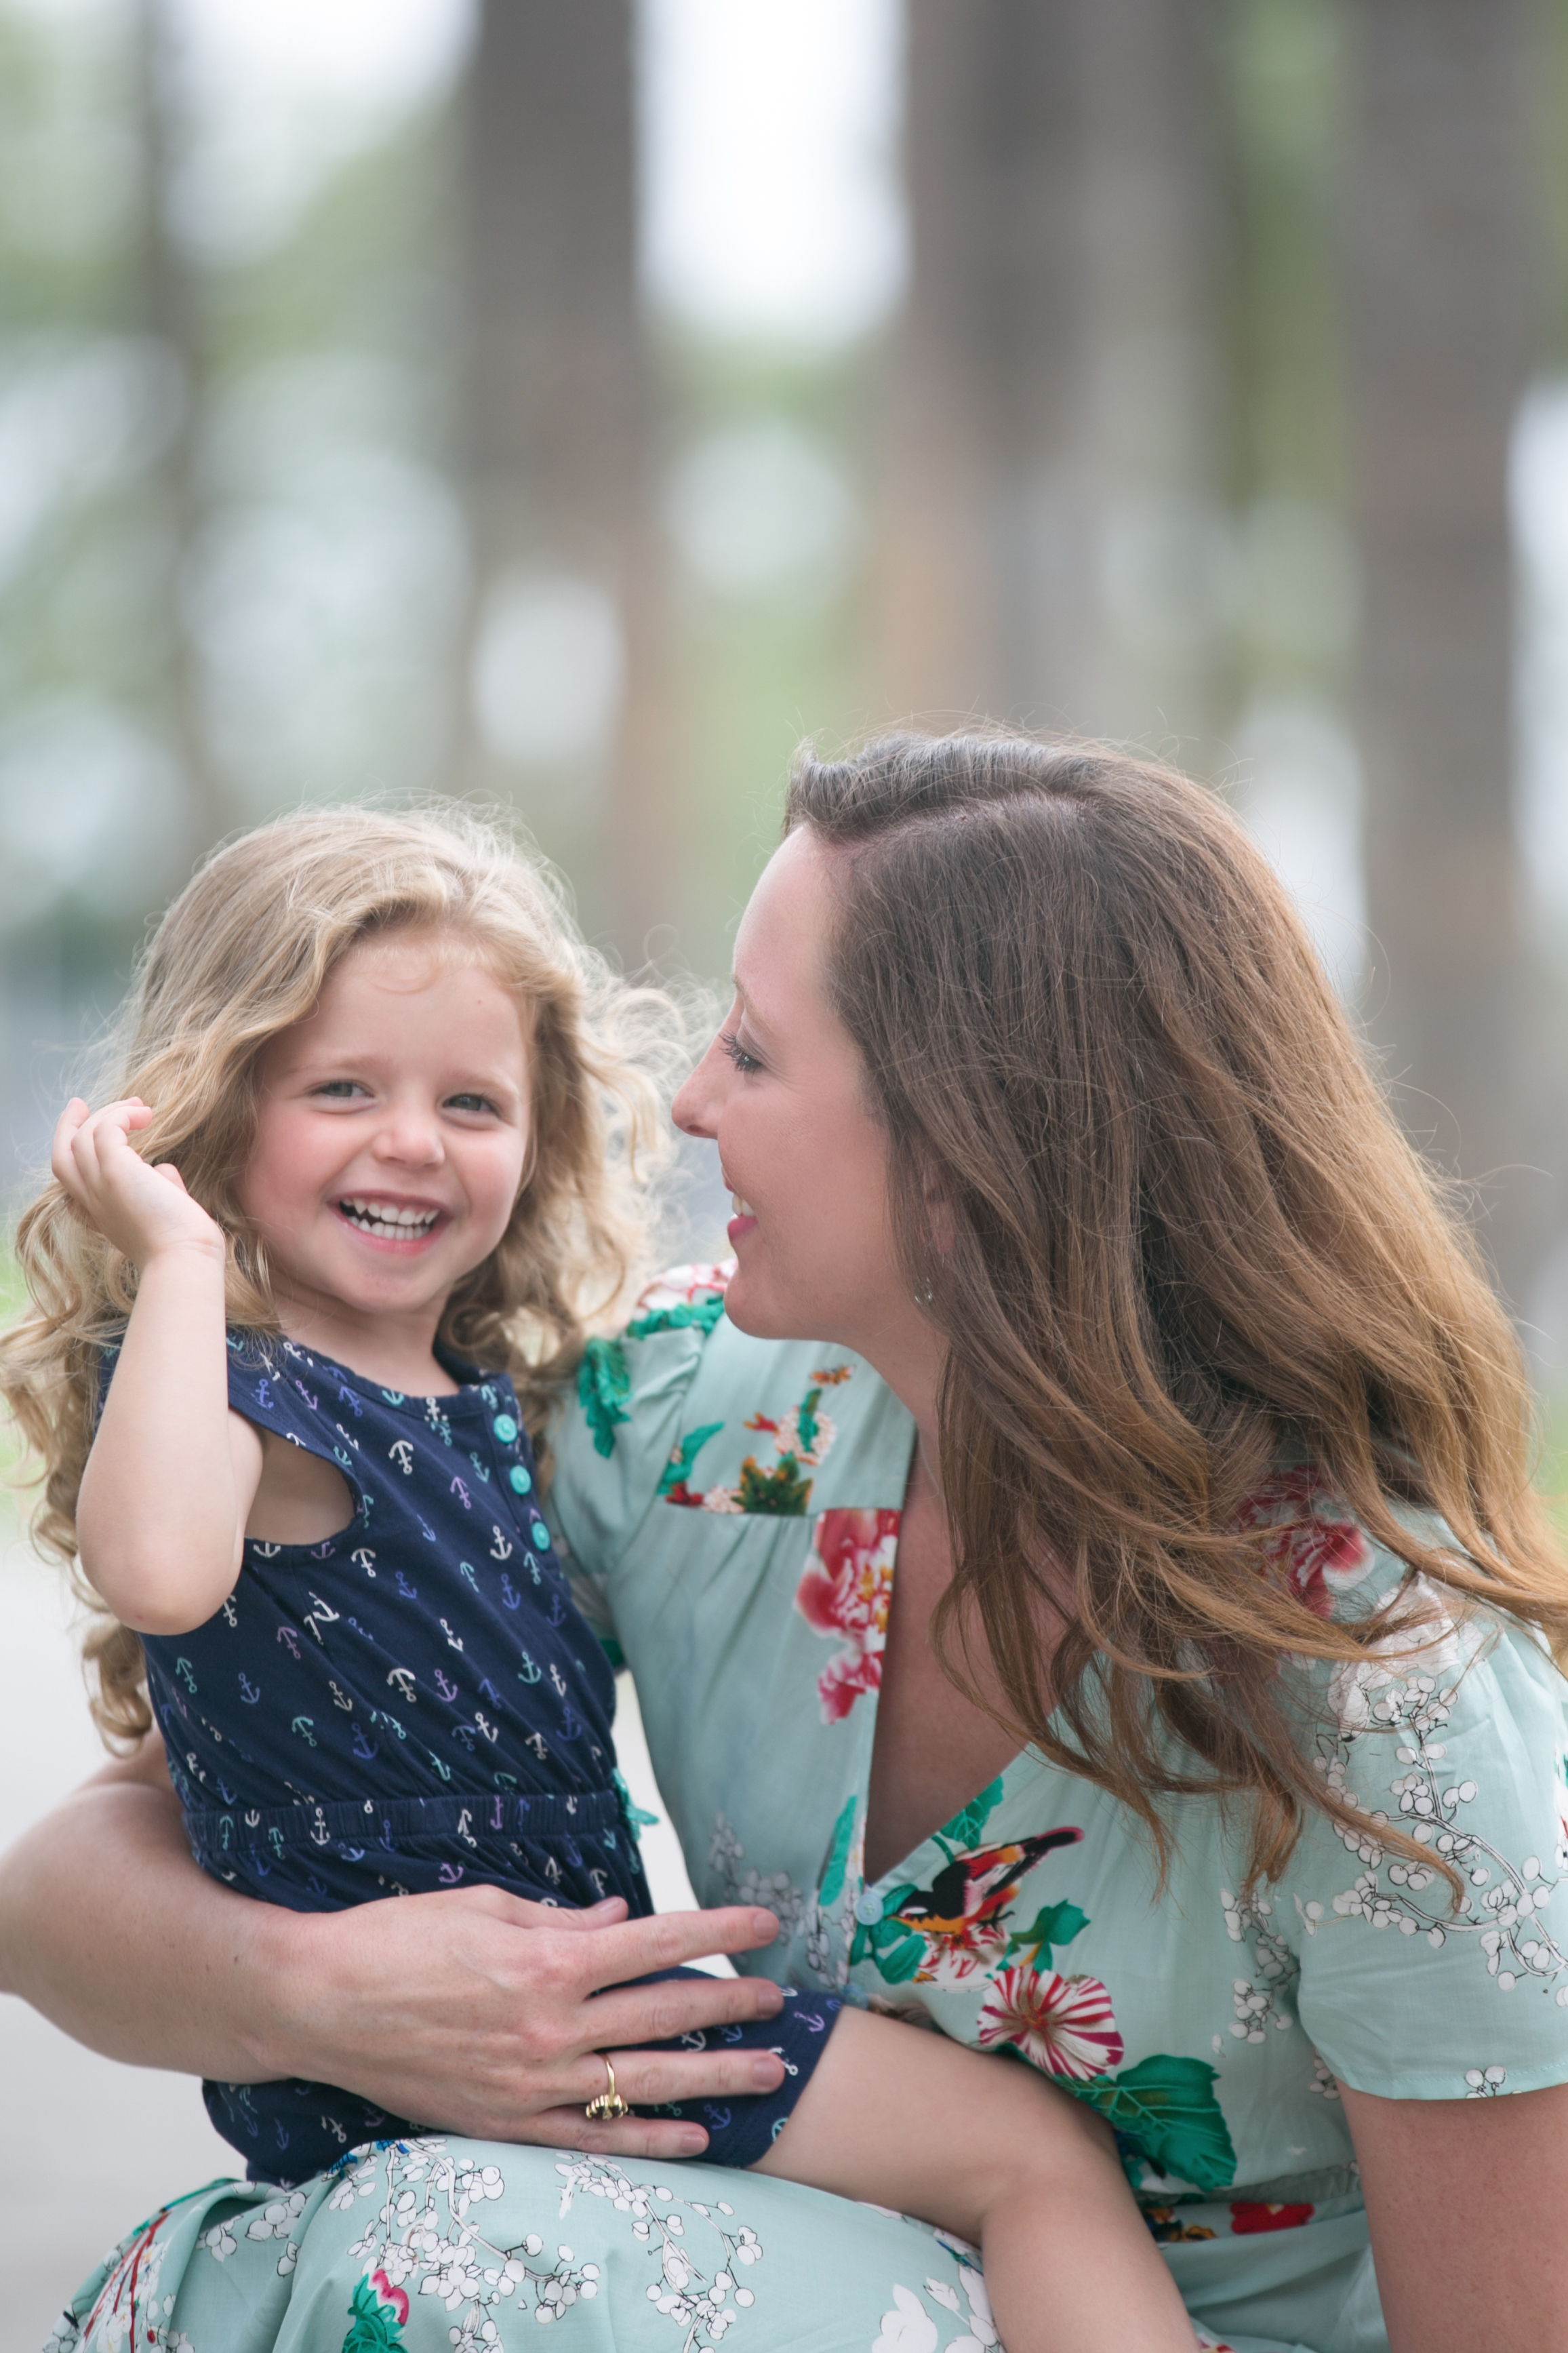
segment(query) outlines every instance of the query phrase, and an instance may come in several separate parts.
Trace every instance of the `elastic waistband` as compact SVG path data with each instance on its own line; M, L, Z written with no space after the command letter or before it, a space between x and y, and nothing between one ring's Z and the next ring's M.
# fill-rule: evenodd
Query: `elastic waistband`
M299 1803L273 1809L188 1810L184 1818L192 1846L216 1852L236 1843L266 1843L275 1830L291 1848L309 1843L321 1848L342 1844L396 1846L413 1838L469 1841L480 1835L549 1839L622 1828L625 1819L618 1791L611 1788L569 1794L525 1795L490 1790L414 1798Z

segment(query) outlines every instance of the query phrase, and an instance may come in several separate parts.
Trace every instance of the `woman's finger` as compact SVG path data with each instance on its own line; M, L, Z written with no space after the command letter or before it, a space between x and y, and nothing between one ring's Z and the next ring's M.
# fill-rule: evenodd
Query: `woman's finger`
M584 1941L582 1957L587 1988L607 1987L721 1954L734 1954L767 1947L777 1939L779 1922L773 1914L757 1906L730 1906L711 1910L662 1914L605 1929Z
M708 2147L708 2135L698 2124L685 2121L649 2119L633 2116L613 2123L590 2121L578 2106L549 2109L527 2118L510 2137L519 2142L578 2150L585 2154L674 2159L700 2156Z
M607 2090L606 2057L613 2065L617 2092L629 2105L642 2107L690 2100L757 2096L775 2092L784 2078L784 2060L771 2052L752 2050L679 2052L637 2049L613 2049L586 2053L580 2063L584 2106Z
M585 2021L584 2043L589 2049L603 2050L677 2040L685 2035L727 2024L772 2020L783 2007L783 1993L771 1978L711 1978L700 1974L616 1989L592 2000L577 2016Z

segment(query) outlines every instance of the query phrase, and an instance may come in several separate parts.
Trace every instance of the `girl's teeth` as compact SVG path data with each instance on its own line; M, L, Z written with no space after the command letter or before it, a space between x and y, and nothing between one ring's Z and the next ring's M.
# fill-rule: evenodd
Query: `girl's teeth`
M752 1216L755 1214L749 1204L739 1194L731 1193L732 1208L736 1216Z
M438 1213L397 1207L357 1198L345 1198L341 1205L345 1213L364 1230L381 1238L410 1238L433 1225Z

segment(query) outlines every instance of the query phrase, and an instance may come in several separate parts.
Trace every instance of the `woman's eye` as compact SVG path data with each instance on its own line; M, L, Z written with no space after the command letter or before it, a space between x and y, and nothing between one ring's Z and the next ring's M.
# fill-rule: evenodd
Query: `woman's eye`
M751 1074L763 1067L759 1060L746 1051L740 1044L735 1033L721 1032L718 1042L721 1049L731 1061L736 1070L742 1074Z

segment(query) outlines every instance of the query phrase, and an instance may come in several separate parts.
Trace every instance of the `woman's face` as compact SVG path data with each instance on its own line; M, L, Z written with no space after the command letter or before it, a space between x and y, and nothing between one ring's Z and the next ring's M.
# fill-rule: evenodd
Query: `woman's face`
M829 851L805 828L787 836L761 878L738 930L734 965L736 998L720 1034L675 1101L674 1119L686 1134L714 1140L737 1212L728 1229L738 1262L726 1309L738 1327L757 1336L836 1340L879 1363L929 1336L896 1264L888 1216L888 1137L868 1107L861 1058L825 996L826 951L833 912Z

